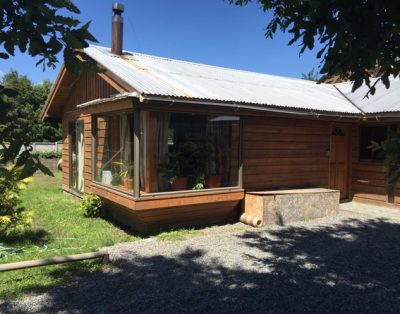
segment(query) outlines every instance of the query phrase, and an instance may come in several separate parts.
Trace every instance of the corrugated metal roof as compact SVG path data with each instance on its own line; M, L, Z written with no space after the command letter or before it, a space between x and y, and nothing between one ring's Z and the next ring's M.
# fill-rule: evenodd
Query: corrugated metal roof
M223 102L233 102L269 106L343 113L359 114L360 112L354 105L339 93L333 85L325 84L319 84L309 81L225 68L188 62L125 51L123 56L112 55L109 48L94 46L84 49L86 53L142 94L207 100Z
M335 84L336 87L362 110L366 113L373 113L396 112L400 112L400 79L391 77L390 82L390 88L386 90L386 88L381 81L376 84L376 91L374 95L369 95L369 98L365 97L368 91L368 87L364 84L353 93L351 92L352 88L352 83L347 82L343 83ZM372 79L371 84L375 83L376 79Z

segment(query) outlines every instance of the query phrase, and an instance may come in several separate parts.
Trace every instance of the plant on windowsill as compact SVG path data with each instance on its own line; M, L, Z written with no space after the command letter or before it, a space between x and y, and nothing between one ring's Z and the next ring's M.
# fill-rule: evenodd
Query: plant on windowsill
M205 178L204 174L199 174L201 175L196 176L195 186L191 189L194 190L198 190L205 189L206 185L205 184Z
M118 169L117 174L117 176L120 182L123 183L124 188L129 191L133 191L133 176L134 166L130 164L128 164L121 162L114 162L114 166Z
M166 179L170 186L170 190L174 191L187 190L188 177L181 175L182 166L184 162L182 154L178 151L175 151L168 154L168 162L161 164L159 170L163 178Z
M191 157L190 159L194 161L194 164L192 165L195 176L195 186L191 189L196 190L210 188L217 188L221 187L221 176L219 173L219 153L217 139L212 138L208 137L199 137L194 141L190 141L185 144L186 150L190 151Z

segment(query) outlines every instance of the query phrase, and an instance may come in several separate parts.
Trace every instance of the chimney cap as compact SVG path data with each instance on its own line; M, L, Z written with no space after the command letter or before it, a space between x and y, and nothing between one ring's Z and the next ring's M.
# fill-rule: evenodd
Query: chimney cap
M113 2L112 9L115 14L122 14L120 13L124 12L124 5L120 3L116 2L114 4Z

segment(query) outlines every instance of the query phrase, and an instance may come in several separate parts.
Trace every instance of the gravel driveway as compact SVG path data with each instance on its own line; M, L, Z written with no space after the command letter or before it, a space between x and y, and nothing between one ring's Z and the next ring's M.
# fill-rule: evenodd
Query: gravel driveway
M278 227L263 229L255 229L239 224L209 228L180 242L167 242L150 239L117 245L109 249L111 259L117 262L119 268L75 279L70 285L56 288L44 294L29 296L22 300L10 302L0 302L0 313L28 312L121 313L290 313L314 312L318 313L357 312L400 313L400 210L348 203L342 204L340 213L335 216Z

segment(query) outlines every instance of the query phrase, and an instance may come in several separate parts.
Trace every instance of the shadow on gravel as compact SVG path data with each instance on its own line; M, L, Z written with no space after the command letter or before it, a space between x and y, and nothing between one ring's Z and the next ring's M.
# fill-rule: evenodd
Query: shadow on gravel
M244 269L231 269L223 266L217 259L198 259L208 252L188 249L174 260L157 255L147 259L139 256L130 261L122 261L116 273L101 273L78 279L70 286L53 289L48 293L49 299L42 300L42 304L37 309L33 303L31 310L41 312L116 312L131 313L154 312L161 313L192 312L266 313L329 312L400 312L400 225L383 220L348 220L338 225L313 228L290 227L272 231L261 231L247 232L239 236L240 243L250 252L242 257L245 261L250 259L252 267ZM0 308L0 312L7 313L18 311L11 303L4 303Z

